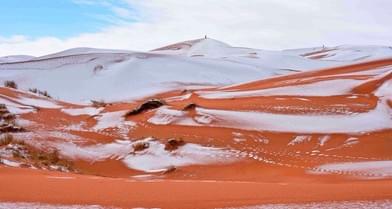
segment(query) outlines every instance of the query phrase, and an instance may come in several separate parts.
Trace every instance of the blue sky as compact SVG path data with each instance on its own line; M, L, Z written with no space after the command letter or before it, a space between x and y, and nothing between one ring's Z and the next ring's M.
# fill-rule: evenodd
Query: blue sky
M77 47L88 47L144 51L185 40L201 38L206 34L210 37L227 43L234 46L240 46L264 49L282 49L321 46L334 46L347 44L362 45L392 45L391 33L392 5L392 0L228 0L0 0L0 56L15 54L25 54L37 56L43 55Z
M83 33L89 33L96 32L112 24L117 21L119 17L115 15L112 9L115 6L131 9L128 5L121 3L121 1L102 1L102 3L97 3L100 1L52 0L2 0L0 10L0 26L1 24L0 36L7 37L15 35L24 35L33 38L44 36L54 36L60 38L64 38L74 36Z

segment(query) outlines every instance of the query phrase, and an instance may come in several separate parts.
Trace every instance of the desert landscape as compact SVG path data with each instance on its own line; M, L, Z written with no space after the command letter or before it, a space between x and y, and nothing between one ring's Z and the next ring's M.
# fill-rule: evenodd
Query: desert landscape
M144 52L87 48L76 48L44 56L9 56L0 58L0 131L0 208L179 208L183 209L228 208L391 208L392 201L392 47L345 45L333 47L326 46L278 51L236 47L208 37L199 39L181 42Z

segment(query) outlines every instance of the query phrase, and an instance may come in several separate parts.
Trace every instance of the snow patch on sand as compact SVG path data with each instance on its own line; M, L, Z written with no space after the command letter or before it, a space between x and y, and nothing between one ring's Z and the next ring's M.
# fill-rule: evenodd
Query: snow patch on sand
M152 172L163 171L171 167L176 167L190 165L199 165L231 162L236 160L235 151L221 148L207 147L196 144L188 143L175 150L169 151L165 149L165 144L151 138L145 138L147 139L135 141L119 140L106 144L99 144L87 146L82 146L71 143L60 143L55 146L63 156L73 159L84 159L92 162L97 161L102 161L108 159L113 159L120 160L128 167L132 169L148 172ZM136 143L147 143L148 147L144 150L138 151L133 148Z
M133 126L137 125L136 124L135 122L127 120L123 117L124 115L127 111L119 111L115 112L109 112L100 114L96 119L97 119L97 124L92 128L97 131L106 129L107 128L116 128L121 129L121 134L126 135L128 130Z
M62 143L56 144L56 147L60 152L63 156L73 159L82 159L90 161L101 161L107 159L120 159L125 157L129 152L133 150L132 143L131 141L123 140L117 140L111 143L105 144L99 144L87 146L82 146L72 143Z
M21 163L5 159L0 159L0 164L3 164L7 166L14 167L20 167Z
M52 204L40 203L10 202L0 202L0 209L117 209L119 208L111 207L105 207L97 205L70 205Z
M36 122L20 118L16 118L16 124L23 127L27 127L31 126L36 125Z
M150 122L150 123L158 125L166 125L172 123L181 117L185 116L185 113L182 111L170 109L166 107L161 107L155 112L154 116L147 120Z
M289 146L291 146L303 143L308 142L310 141L312 137L310 136L296 136L293 140L288 143Z
M354 86L359 85L361 81L350 79L341 79L337 80L330 80L317 82L315 83L298 85L288 86L272 88L256 90L242 91L198 91L197 93L201 95L201 97L209 99L214 99L237 98L246 97L269 96L328 96L348 94ZM302 100L302 98L297 98Z
M342 173L342 172L366 178L392 178L392 161L370 161L356 162L352 162L334 163L321 165L308 172L315 174L336 173Z
M252 206L234 207L220 208L223 209L343 209L354 208L363 209L368 208L389 209L392 204L392 200L385 200L367 201L328 201L322 202L300 203L277 204L269 204Z
M53 101L44 100L44 99L31 98L23 97L24 98L16 99L14 100L23 104L30 105L43 108L60 108L61 106L57 104Z
M101 110L102 112L103 108L86 107L84 108L66 109L62 109L62 112L66 112L65 113L73 116L84 115L91 115L89 116L97 115Z
M319 144L320 146L324 146L325 145L327 141L329 141L331 137L329 135L326 135L324 136L319 137L318 141L319 139Z
M19 114L23 114L33 112L35 111L35 109L29 106L24 106L11 101L7 99L1 98L0 96L0 104L5 104L7 108L10 113L18 115Z
M390 111L387 105L380 102L375 109L368 112L348 115L299 115L277 114L258 112L247 112L237 111L219 110L200 108L196 108L197 112L201 114L207 114L213 116L217 120L212 124L208 124L208 126L220 127L237 128L248 130L261 130L285 132L308 133L354 133L387 129L392 128L392 122L389 111ZM372 124L368 122L372 120Z
M128 155L124 160L125 164L130 168L147 172L155 172L164 171L171 167L177 167L191 165L200 165L207 164L226 163L231 162L235 160L235 153L231 152L231 151L219 148L207 147L195 144L186 144L173 151L169 151L165 150L165 145L156 141L151 141L149 148L139 153L139 152L133 155Z

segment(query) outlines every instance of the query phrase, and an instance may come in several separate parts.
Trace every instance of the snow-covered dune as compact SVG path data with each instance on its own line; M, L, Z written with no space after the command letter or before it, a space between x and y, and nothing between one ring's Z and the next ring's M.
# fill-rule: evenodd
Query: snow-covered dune
M26 61L30 60L34 58L33 56L23 55L12 55L10 56L0 57L0 63L6 63L19 62Z
M342 62L369 61L377 59L381 59L391 57L392 53L392 47L385 46L367 45L362 46L356 45L340 45L342 46L330 47L319 47L311 48L297 49L285 50L284 53L288 54L297 55L321 61Z
M299 71L306 71L360 62L362 57L370 58L365 53L373 53L372 59L383 57L392 57L392 50L387 47L364 47L356 49L356 47L346 48L335 48L321 59L315 59L312 54L324 53L318 48L311 50L269 51L256 49L234 47L219 41L211 39L199 39L175 44L147 52L134 52L130 51L83 48L76 48L53 54L35 58L15 60L11 62L0 62L0 82L7 80L15 80L21 89L36 88L47 91L54 97L62 100L76 102L84 102L93 99L97 100L114 101L136 99L173 89L184 88L197 85L207 86L228 85L242 82L246 82ZM350 56L355 58L348 60Z

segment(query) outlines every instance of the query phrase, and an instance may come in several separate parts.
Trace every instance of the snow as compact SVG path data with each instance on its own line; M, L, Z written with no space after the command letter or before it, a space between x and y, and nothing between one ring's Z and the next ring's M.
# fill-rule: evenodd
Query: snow
M284 132L307 133L355 133L389 129L392 125L392 120L389 113L390 110L386 104L379 103L375 109L368 112L345 115L300 115L278 114L258 112L244 112L240 111L218 110L200 108L196 108L197 112L201 114L207 114L217 119L216 121L208 126L221 127L236 128L248 130L259 130ZM372 124L368 122L372 120ZM181 122L177 122L177 124L181 124Z
M20 167L21 164L17 162L12 161L5 159L0 159L0 164L2 163L7 166L14 167Z
M376 90L375 94L376 96L381 97L385 99L392 99L392 90L391 92L392 86L392 80L390 80L385 82ZM391 72L392 74L392 71Z
M360 143L359 142L357 137L350 137L344 142L344 146L350 146L356 144Z
M303 143L305 142L309 142L310 141L312 137L310 136L296 136L293 140L288 143L289 146L291 146Z
M62 107L60 106L53 101L41 99L36 98L32 98L22 97L23 98L15 99L15 101L16 101L23 104L30 105L43 108L58 108Z
M77 179L75 177L71 176L48 176L45 178L54 179L69 180Z
M233 47L213 39L203 39L180 43L179 48L174 47L145 53L139 52L83 48L69 50L19 63L0 63L0 82L7 80L15 80L21 89L36 88L48 91L53 97L66 101L82 103L92 100L118 101L129 99L138 99L158 93L190 85L220 86L251 81L278 75L291 73L297 71L306 71L352 63L357 61L336 61L312 60L298 54L281 51L268 51L264 50ZM381 52L388 56L388 52Z
M196 122L200 123L201 124L210 124L213 120L213 118L211 116L207 115L199 115L201 116L197 116L194 118Z
M370 161L356 162L352 162L334 163L321 165L313 169L312 169L311 173L320 174L326 173L347 172L351 172L354 176L357 175L372 178L392 178L392 161L388 160L389 161Z
M323 55L323 57L317 59L317 60L337 62L349 62L368 61L372 60L388 58L392 56L392 48L387 46L367 45L343 45L335 47L319 47L299 49L284 50L283 52L287 54L294 55L300 55L305 56L310 58L316 56ZM312 55L306 55L310 53Z
M0 57L0 63L4 63L21 62L30 60L34 58L33 56L25 55L12 55L10 56Z
M131 141L121 140L116 140L115 142L104 144L99 144L87 146L80 146L73 143L59 143L55 145L62 155L72 159L82 159L92 161L101 161L109 158L114 159L120 159L126 156L129 152L133 150Z
M7 80L15 80L22 89L35 88L48 90L51 95L60 99L73 102L87 102L92 99L97 100L114 101L141 98L161 92L188 85L221 85L247 81L248 80L272 75L272 72L258 70L255 67L238 64L227 63L219 60L191 60L185 57L176 57L165 55L157 55L136 53L124 54L116 54L84 55L79 57L65 58L56 62L52 60L45 60L28 63L21 65L0 65L0 69L3 75L0 79L0 82ZM103 69L99 71L94 71L94 68L99 65L103 65ZM114 62L115 59L124 60L120 62ZM60 61L65 64L59 64Z
M196 108L197 115L192 118L183 111L173 110L163 107L157 110L154 115L147 121L157 125L162 125L173 124L189 126L209 126L216 127L237 128L247 130L272 131L283 132L306 133L356 133L383 130L392 127L391 111L388 105L382 98L375 108L366 112L357 113L343 112L344 114L328 114L323 113L303 114L285 114L262 112L252 112L228 110L224 110L200 108ZM322 144L325 143L327 139L323 139L319 142ZM358 142L354 141L347 144L353 144Z
M171 167L177 167L191 165L202 165L206 164L227 163L233 161L235 157L234 153L224 149L209 147L205 147L195 144L188 143L180 147L176 150L171 152L165 150L165 145L160 143L156 141L151 141L148 149L134 155L128 155L124 160L125 164L130 168L147 172L156 172L163 171Z
M200 165L233 162L231 161L237 160L233 151L220 148L206 147L200 145L189 143L186 144L173 151L169 151L165 150L165 145L158 141L151 138L145 138L147 139L135 141L119 140L112 143L86 146L80 146L73 143L62 143L56 144L56 147L62 155L72 159L82 159L92 161L101 161L107 159L115 159L120 160L128 167L132 169L148 172L155 172L165 170L173 166ZM136 143L148 143L149 147L142 151L135 152L133 146Z
M338 61L342 62L349 61L359 61L378 59L386 58L391 56L392 54L392 50L390 47L378 46L362 46L344 45L342 46L336 47L336 50L331 51L327 52L325 57L320 59L322 60L329 61Z
M24 202L0 202L0 209L115 209L115 207L105 207L97 205L68 205L54 204L38 203L34 203L28 202L30 203Z
M32 121L20 118L18 118L16 119L16 123L18 126L27 127L32 126L36 124L34 121Z
M0 102L1 104L5 104L7 108L10 113L18 115L19 114L23 114L33 112L35 111L34 108L30 107L31 106L26 106L18 104L10 100L0 97Z
M17 114L21 114L30 112L35 111L34 107L49 108L58 108L63 107L56 103L56 101L49 99L26 97L19 97L15 98L4 95L1 95L0 99L0 103L5 104L11 113Z
M360 201L327 201L321 202L299 203L276 204L268 204L252 206L232 207L220 208L223 209L343 209L354 208L361 209L370 208L387 209L391 207L392 201L390 200L380 200L368 201L366 200Z
M124 114L128 111L115 111L117 112L112 112L102 113L96 118L97 120L97 124L92 128L95 130L102 130L108 128L120 128L127 129L135 125L135 123L131 121L125 121L124 116L123 118Z
M238 143L246 141L246 138L244 138L243 134L238 132L232 132L233 138L234 141Z
M74 48L63 51L56 53L43 56L36 58L36 60L48 59L51 58L62 57L71 56L89 54L96 54L115 53L119 53L117 54L126 53L130 53L131 51L124 50L104 49L92 48L84 47L80 47L78 48Z
M331 137L328 135L323 136L319 137L319 144L320 146L324 146L325 145L327 141L329 141Z
M166 125L171 123L185 115L185 112L177 110L170 109L166 107L161 107L155 112L154 116L149 119L148 118L148 122L153 124L160 125Z
M168 102L180 101L188 99L193 95L190 93L188 94L187 94L179 96L172 97L167 99Z
M69 133L62 130L55 131L43 131L37 130L33 132L21 132L13 133L13 136L18 139L22 140L27 143L29 143L34 140L35 145L39 146L38 145L43 143L47 143L49 140L52 141L60 141L65 142L63 141L70 142L84 142L87 140L84 138L80 137L80 136Z
M148 122L157 125L165 125L175 123L184 124L182 125L198 126L202 124L208 124L212 123L214 119L211 115L200 113L193 118L191 118L187 117L187 115L185 111L176 110L167 108L168 107L160 107L155 113L152 117L148 119Z
M237 137L233 138L234 141L238 143L243 142L247 141L246 140L245 138L235 138Z
M274 96L326 96L341 95L348 94L352 90L353 86L359 85L361 82L357 80L349 79L340 79L338 80L331 80L316 82L316 83L288 86L256 90L244 91L199 91L197 92L201 97L211 99L236 98L246 97L269 96L273 95ZM297 99L304 100L303 98L299 98Z
M66 113L67 114L74 116L83 115L91 115L89 116L97 115L101 110L102 112L103 108L86 107L84 108L66 109L62 109L61 111Z

